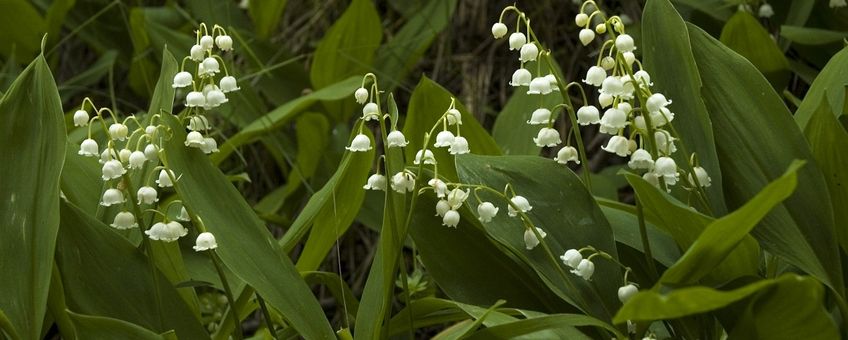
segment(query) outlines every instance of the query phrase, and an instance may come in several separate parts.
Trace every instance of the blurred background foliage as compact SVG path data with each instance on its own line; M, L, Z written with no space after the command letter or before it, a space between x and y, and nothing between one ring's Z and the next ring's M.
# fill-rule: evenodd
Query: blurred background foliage
M288 230L310 197L326 185L341 164L350 129L359 110L347 92L340 97L331 89L338 83L370 71L377 74L383 88L393 93L403 121L415 88L434 82L453 94L493 137L504 154L539 154L539 150L528 141L536 131L521 124L532 106L525 95L516 92L507 84L518 61L506 50L505 41L491 39L490 28L509 1L467 0L329 0L241 0L129 1L85 0L0 0L0 93L4 91L39 51L42 34L47 33L46 56L59 87L71 144L84 139L84 129L74 130L69 118L85 96L125 114L146 111L156 84L165 47L180 60L194 42L193 29L201 22L223 25L234 39L236 52L231 61L242 90L211 116L218 140L236 139L232 149L213 158L279 238ZM700 27L749 60L766 77L793 112L829 59L843 47L848 31L848 8L829 8L827 0L770 0L776 14L768 19L756 16L760 1L718 0L680 0L673 2L684 18ZM517 1L533 20L535 32L551 50L567 80L579 81L593 60L596 47L580 45L573 19L580 5L570 0ZM361 294L375 248L382 198L369 195L352 198L365 204L337 249L331 249L325 264L298 263L298 267L340 272L357 296ZM622 161L598 150L607 137L590 129L584 131L597 196L632 202L632 193L623 177L615 175ZM602 1L606 11L625 14L629 31L638 41L643 1ZM335 304L331 291L318 291L321 303L330 308ZM829 77L846 79L845 70L835 70ZM348 80L346 89L358 87L359 79ZM747 12L737 10L746 3L754 10ZM421 100L418 105L447 105ZM318 98L297 99L314 93ZM291 249L297 257L301 247Z

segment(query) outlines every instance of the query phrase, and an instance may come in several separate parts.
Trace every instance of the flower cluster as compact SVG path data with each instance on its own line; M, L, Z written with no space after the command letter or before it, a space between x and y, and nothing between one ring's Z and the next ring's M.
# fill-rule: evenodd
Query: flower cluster
M207 136L210 128L208 119L204 116L205 112L228 102L227 94L239 90L236 78L229 74L223 58L215 52L228 52L233 51L233 41L224 28L214 24L211 34L203 22L196 32L196 44L191 47L189 55L183 58L180 71L174 77L172 87L180 89L185 88L189 90L185 95L185 105L187 109L188 122L187 127L190 131L185 142L185 146L197 148L207 154L218 151L217 142L212 138ZM191 62L196 65L187 70L186 62Z
M172 242L188 234L188 230L184 224L192 221L187 210L180 200L173 200L166 205L160 206L160 191L165 191L174 186L180 176L164 164L164 143L173 136L173 131L163 123L161 113L149 113L144 124L133 114L121 120L111 108L97 108L91 99L85 98L80 108L73 115L74 126L88 127L88 137L81 142L78 154L85 157L97 158L102 166L100 177L106 184L99 204L105 207L118 206L122 208L114 217L111 227L122 230L140 227L141 215L145 212L151 212L162 216L161 220L141 230L150 240ZM221 27L215 26L213 33L222 32L214 37L205 34L205 24L201 24L201 28L198 32L198 44L192 48L190 57L185 59L198 62L197 71L194 75L183 70L175 76L173 87L178 88L190 86L195 90L202 88L204 92L192 91L187 97L188 109L178 116L187 123L188 133L184 145L197 148L208 154L217 151L217 145L214 139L202 135L201 131L209 131L209 122L197 110L215 107L227 101L224 93L239 89L232 76L227 75L220 79L220 87L216 84L215 75L220 72L221 58L212 53L213 45L224 51L232 50L232 40ZM198 237L195 249L199 251L213 249L218 246L213 234L203 232ZM103 146L94 139L92 129L98 121L106 137ZM173 204L181 204L180 212L173 221L167 213ZM200 99L203 105L196 105Z
M461 135L462 115L453 98L450 105L425 136L423 148L417 151L412 162L420 171L423 166L432 166L434 175L422 187L419 193L432 190L438 199L435 207L436 215L442 218L442 225L449 227L456 228L461 220L460 209L473 193L478 203L477 207L478 219L484 223L491 222L500 210L494 203L480 199L478 190L485 190L496 194L507 202L509 216L522 219L527 227L524 235L525 245L528 250L534 249L547 234L541 229L535 228L524 213L528 212L533 208L527 199L512 192L510 196L507 192L512 190L510 186L502 193L484 186L445 182L438 174L438 164L433 150L445 147L450 155L470 154L470 147L467 139ZM371 140L363 131L365 123L376 120L384 131L389 130L384 136L384 148L404 148L409 144L402 132L398 130L395 122L387 129L385 119L389 116L382 113L380 106L379 93L376 78L372 73L363 78L362 86L354 92L354 99L363 106L359 132L345 149L354 152L363 152L373 149ZM415 191L420 174L405 168L388 178L379 172L382 162L378 162L377 173L370 175L363 186L364 190L373 190L386 191L390 188L397 193L402 194ZM366 82L372 80L371 90L365 88ZM431 145L430 137L435 133L435 139Z

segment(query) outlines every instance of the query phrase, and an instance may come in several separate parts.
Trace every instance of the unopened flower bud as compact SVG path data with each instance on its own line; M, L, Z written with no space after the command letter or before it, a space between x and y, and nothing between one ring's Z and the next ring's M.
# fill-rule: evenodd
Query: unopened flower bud
M90 117L86 110L77 110L74 114L73 119L74 125L79 127L82 126L87 126L89 122Z
M505 36L508 30L507 26L504 24L500 22L493 24L491 31L492 34L495 39L499 39Z

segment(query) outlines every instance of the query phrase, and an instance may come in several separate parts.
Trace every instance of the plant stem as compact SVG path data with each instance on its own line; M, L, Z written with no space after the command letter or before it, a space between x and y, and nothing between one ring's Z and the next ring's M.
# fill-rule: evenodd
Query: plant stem
M275 329L272 322L271 316L264 300L256 291L255 295L266 323L267 329L274 339L278 339ZM233 310L235 306L231 305L231 307Z
M214 265L218 275L221 280L229 306L229 308L234 324L234 332L233 337L237 340L243 339L242 330L240 324L240 320L237 314L235 300L222 267L214 250L210 250L209 255Z
M643 250L650 274L652 279L656 278L658 274L654 261L651 248L650 242L648 236L644 213L643 208L641 201L637 194L636 199L636 205L640 234L642 240Z

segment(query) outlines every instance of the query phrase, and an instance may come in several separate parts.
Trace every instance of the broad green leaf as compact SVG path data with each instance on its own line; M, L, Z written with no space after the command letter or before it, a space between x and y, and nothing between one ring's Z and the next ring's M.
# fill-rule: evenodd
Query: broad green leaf
M844 251L848 249L848 209L844 209L848 206L848 155L846 151L848 147L848 133L831 112L828 104L823 97L819 107L814 113L805 129L805 134L816 162L821 167L830 195L830 203L833 209L837 238Z
M844 106L846 94L846 84L845 79L848 79L848 48L844 48L833 56L812 84L800 106L795 113L794 118L803 131L823 100L826 100L830 107L830 112L836 117L842 116L845 112Z
M315 271L310 271L308 272L303 272L304 280L310 285L314 285L319 284L325 287L336 300L339 306L347 312L352 318L356 318L356 311L358 310L359 302L349 286L338 274L329 272Z
M733 329L728 333L728 338L733 339L819 339L824 340L840 338L838 328L834 323L828 311L823 306L824 288L817 280L803 279L776 285L772 288L758 294L748 302L744 312L735 322Z
M16 332L14 327L9 319L1 309L0 311L0 335L8 336L12 339L19 339L20 337Z
M232 136L224 143L220 146L220 152L213 155L212 160L216 164L227 158L237 147L249 143L254 139L262 135L273 131L281 127L317 101L324 100L338 100L343 98L350 97L361 84L362 78L359 76L354 76L304 96L291 101L275 109L244 127L240 132Z
M624 175L633 188L639 201L643 206L646 219L650 221L673 237L680 249L686 250L693 246L698 238L709 225L714 222L713 218L697 212L647 182L640 176L630 173ZM711 283L724 283L737 277L756 273L759 262L759 249L756 240L744 234L741 243L719 266L706 280Z
M322 203L319 210L314 210L309 207L312 199L307 203L308 211L305 207L289 231L299 229L298 222L303 221L308 224L311 219L312 228L297 263L297 269L301 271L312 271L318 268L335 242L347 231L357 214L364 199L365 191L362 187L369 176L376 151L372 150L367 152L349 152L334 176L322 189L313 196L316 201Z
M729 208L735 209L747 202L769 182L779 177L794 159L811 160L813 157L802 134L794 123L791 115L779 97L760 74L749 62L697 28L690 25L689 32L695 57L704 85L702 92L713 125L721 168L725 181L724 191ZM785 259L790 263L815 276L841 294L843 290L840 262L835 235L831 205L820 203L829 201L826 183L819 168L811 162L798 172L799 182L795 193L763 219L760 225L751 232L764 249Z
M793 43L805 45L823 45L838 42L848 37L848 32L840 32L817 28L782 25L780 29L780 36Z
M556 295L551 292L532 270L488 237L476 217L469 213L462 212L460 223L455 229L443 226L441 218L435 215L435 198L430 195L419 197L419 205L413 213L409 232L420 255L420 259L441 290L454 301L476 305L490 305L500 299L506 300L509 307L552 312L566 308Z
M379 46L382 39L382 29L379 16L371 0L353 0L343 14L330 28L321 40L315 50L310 70L310 78L314 89L322 89L352 76L364 74L371 71L375 53ZM344 121L360 110L360 106L351 100L337 102L324 102L330 113Z
M601 328L613 334L615 338L623 339L625 336L615 328L607 323L592 317L580 314L557 314L516 321L488 328L475 333L467 339L508 339L545 330L553 330L568 327L590 326Z
M643 245L639 229L638 218L634 213L620 208L624 206L635 211L635 207L627 206L617 202L599 200L598 202L605 216L612 228L617 242L628 246L640 252L644 252ZM652 223L646 221L649 242L654 259L663 265L669 267L680 258L680 251L675 241L669 234L662 231Z
M44 18L36 9L30 1L22 0L5 0L0 2L0 32L4 32L0 37L0 54L7 58L14 56L18 60L22 61L31 59L39 51L41 39L43 34L47 33L47 24Z
M692 153L696 153L700 166L707 170L712 180L712 186L706 189L713 216L720 216L728 212L721 188L723 181L715 146L715 139L709 115L700 94L702 83L691 47L685 23L668 0L649 0L644 10L642 30L643 42L643 55L645 68L651 75L655 91L663 93L674 102L669 109L682 115L672 123L682 141L679 146L680 150L675 157L676 162L690 171L688 159ZM677 198L685 198L682 193Z
M693 283L713 272L735 249L748 239L747 235L770 210L793 193L797 182L797 170L803 165L803 161L797 161L792 163L784 175L768 185L753 198L739 209L709 224L684 254L674 265L664 272L659 283L670 285L683 285Z
M208 157L196 149L187 148L184 144L186 134L182 123L172 116L164 115L165 122L172 130L174 136L163 146L168 158L162 161L181 178L175 186L190 213L202 218L208 231L216 235L219 246L216 251L228 268L263 296L271 306L275 307L305 338L332 338L334 335L318 303L292 264L264 225L241 195L227 180L223 173L212 164Z
M509 183L516 194L524 196L534 208L527 213L537 227L542 229L548 234L544 240L553 254L547 254L542 244L531 250L526 249L524 239L525 228L519 219L507 215L507 202L486 191L479 191L481 199L490 201L501 210L491 222L482 224L487 234L536 272L551 290L563 299L590 315L607 321L619 303L615 298L615 292L621 284L621 272L619 267L607 262L597 262L592 284L576 275L570 274L559 258L567 249L579 249L589 245L606 252L615 258L617 254L611 228L597 204L577 176L566 167L551 160L532 156L491 156L463 155L457 158L457 169L461 183L485 185L499 192ZM477 201L471 198L466 203L471 210L476 212Z
M101 339L105 340L114 339L162 340L165 339L178 339L173 333L158 334L138 325L121 320L107 317L95 316L79 314L68 311L75 328L76 336L81 339Z
M543 96L535 95L528 95L524 87L511 88L514 92L498 115L492 130L492 136L506 155L539 155L540 148L533 141L541 127L527 124L533 111L541 107L551 109L563 101L562 95L558 92ZM529 62L524 65L529 70L537 69L536 62ZM546 74L550 71L547 64L543 64L541 73ZM559 110L561 116L564 110Z
M52 75L42 54L34 60L18 77L0 101L0 118L3 122L0 126L0 157L0 179L0 240L0 274L0 288L0 310L4 311L20 337L27 339L39 338L45 313L57 230L59 226L59 180L65 156L66 135L60 98ZM1 10L4 5L0 3L0 13L12 14Z
M418 62L437 35L445 29L450 21L456 8L457 0L429 0L427 1L416 1L410 5L412 12L411 16L404 26L384 45L378 50L374 59L374 64L377 69L381 82L388 85L388 89L396 88L405 79L407 74Z
M173 55L169 51L167 47L164 47L162 57L162 65L157 83L156 83L154 91L151 97L150 105L147 112L152 115L157 114L171 113L173 108L175 97L175 90L172 86L173 82L173 78L179 70L177 62Z
M79 144L66 143L66 148L64 163L60 180L60 187L67 200L73 203L82 210L91 215L95 215L98 209L103 186L101 167L97 160L93 158L80 156L78 152L80 148Z
M767 78L776 89L781 90L788 84L789 66L783 53L769 34L752 14L745 11L737 11L727 22L722 30L720 41L747 59Z
M78 313L106 316L127 321L158 332L173 330L182 338L209 338L203 327L180 297L174 287L158 270L153 272L147 257L123 237L112 231L110 227L96 220L68 202L61 202L61 226L56 251L56 263L61 276L68 309Z
M287 2L286 0L267 0L263 1L254 1L249 3L248 8L248 13L253 20L254 29L258 38L265 40L269 38L274 29L276 29L282 17L283 11Z
M735 6L723 0L674 0L674 2L688 6L703 12L713 18L722 22L728 20L735 11Z
M410 144L404 148L407 163L411 165L418 150L422 149L424 142L425 134L429 132L436 122L448 109L454 96L441 86L425 76L422 76L411 97L405 122L402 130ZM493 139L468 110L457 100L455 104L462 116L461 135L467 139L472 154L497 155L501 153L499 148ZM434 148L436 134L442 130L441 123L434 131L428 148L432 150L439 165L439 175L451 179L456 179L456 173L453 164L453 156L448 153L447 148ZM456 135L456 125L447 127Z
M819 283L813 278L791 274L786 274L776 279L761 280L733 290L726 291L700 286L675 290L665 294L650 290L642 291L633 296L619 311L614 320L617 325L627 320L638 321L667 320L713 311L725 307L754 295L755 310L762 314L762 319L755 320L759 329L772 327L776 330L786 329L778 326L783 324L803 326L793 330L804 331L802 338L821 339L837 339L835 327L823 306L823 291ZM790 306L784 303L789 301L794 303ZM783 301L773 299L779 298Z

